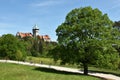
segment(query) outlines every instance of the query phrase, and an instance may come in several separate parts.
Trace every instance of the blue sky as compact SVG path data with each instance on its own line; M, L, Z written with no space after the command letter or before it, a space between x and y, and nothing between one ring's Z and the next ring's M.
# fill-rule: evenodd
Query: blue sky
M17 32L32 32L32 29L35 24L37 24L40 30L39 34L43 35L48 34L51 38L51 40L56 41L57 37L55 31L58 26L65 20L65 16L73 9L87 6L91 6L92 8L96 8L100 9L103 13L107 13L109 17L112 21L116 21L120 20L120 0L0 0L0 35L1 35L5 34L10 33L15 35Z

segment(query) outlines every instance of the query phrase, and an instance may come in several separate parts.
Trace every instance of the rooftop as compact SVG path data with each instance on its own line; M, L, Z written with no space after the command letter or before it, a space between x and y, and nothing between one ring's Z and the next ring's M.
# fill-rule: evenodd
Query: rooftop
M34 29L39 29L39 28L36 23L33 28Z

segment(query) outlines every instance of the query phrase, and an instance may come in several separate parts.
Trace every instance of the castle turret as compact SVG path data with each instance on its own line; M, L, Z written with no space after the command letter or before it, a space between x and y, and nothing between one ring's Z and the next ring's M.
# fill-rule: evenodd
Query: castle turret
M33 37L37 37L35 36L39 35L39 29L37 25L35 25L32 30L33 32Z

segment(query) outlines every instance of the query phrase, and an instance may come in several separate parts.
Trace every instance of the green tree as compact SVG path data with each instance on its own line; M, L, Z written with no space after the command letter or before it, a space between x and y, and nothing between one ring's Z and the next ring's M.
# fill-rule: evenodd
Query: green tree
M120 32L120 21L115 21L113 25L114 28L119 30ZM120 46L116 45L114 45L114 46L119 53L120 56Z
M34 38L33 41L32 47L31 50L32 56L35 56L36 57L41 55L43 51L43 44L42 40L38 38Z
M43 42L40 38L39 40L39 37L35 37L35 38L27 36L28 37L21 38L23 39L19 38L19 39L25 43L27 54L29 56L35 56L36 57L41 55L43 51Z
M112 44L117 44L119 36L118 30L117 32L114 31L116 30L112 28L113 23L112 22L108 17L107 14L102 14L102 12L96 8L97 9L93 9L90 7L87 7L83 8L79 8L75 9L68 13L66 17L65 22L62 23L56 30L56 31L58 38L58 46L57 46L53 49L52 53L51 53L56 60L61 59L63 64L68 63L76 63L81 64L82 62L84 69L84 74L88 74L88 65L91 64L95 64L98 62L99 64L99 60L104 58L101 58L101 56L103 57L113 54L111 55L116 55L114 56L117 60L118 58L118 54L115 48L112 47ZM111 60L116 61L111 57L110 56ZM115 64L110 64L113 65Z
M19 60L17 59L21 60L25 59L26 56L24 43L20 42L16 37L11 34L5 34L4 36L3 34L0 40L0 57L14 60Z
M50 57L49 52L49 51L55 47L57 43L55 42L44 42L43 47L43 53L45 53L41 55L44 57Z
M120 21L115 21L113 27L120 27Z
M22 38L22 39L18 37L21 42L25 42L24 43L26 47L27 55L29 56L33 56L38 57L39 56L43 57L47 57L48 52L55 44L55 42L46 42L38 36L34 38L32 37L26 37Z
M19 50L18 49L15 55L15 59L19 61L20 60L21 60L23 56L21 51Z
M22 41L20 42L23 42L25 44L26 48L27 55L30 56L32 55L31 51L33 48L33 43L34 43L33 39L34 41L33 37L28 36L21 39L21 38L18 39Z

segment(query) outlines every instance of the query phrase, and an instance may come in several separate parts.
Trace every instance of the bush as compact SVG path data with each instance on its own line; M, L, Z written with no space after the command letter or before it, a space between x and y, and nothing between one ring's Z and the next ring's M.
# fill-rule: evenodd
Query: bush
M7 35L3 35L0 39L0 57L4 59L5 59L8 58L6 59L17 60L21 60L25 59L26 55L26 53L24 43L11 34L5 34Z

